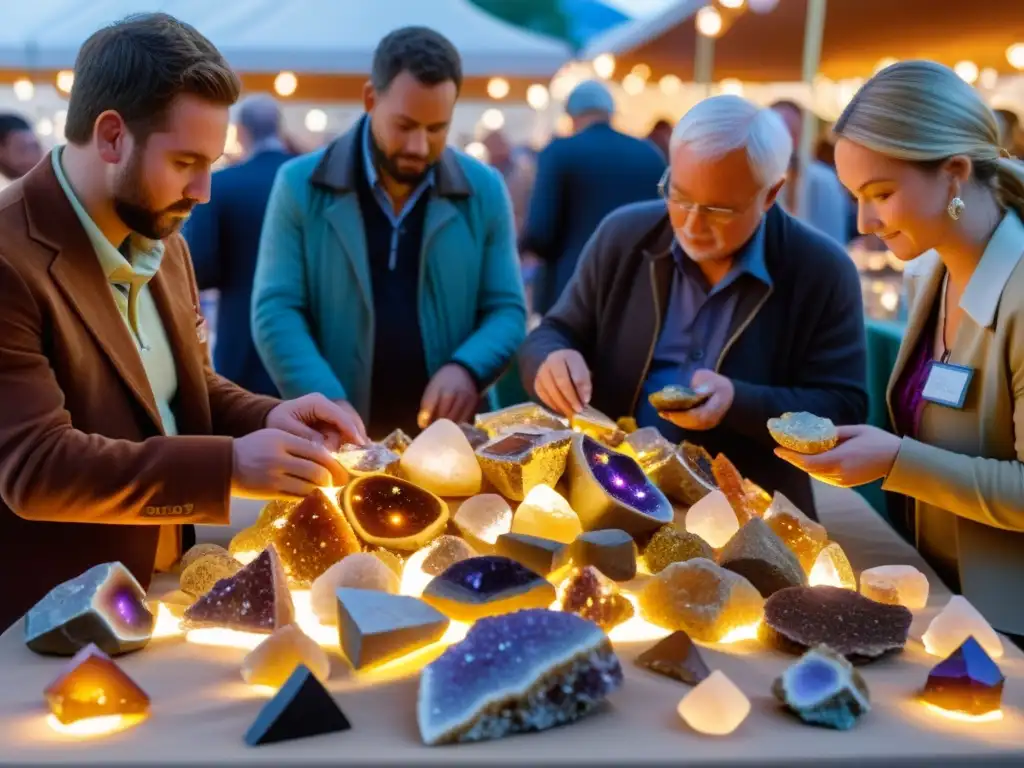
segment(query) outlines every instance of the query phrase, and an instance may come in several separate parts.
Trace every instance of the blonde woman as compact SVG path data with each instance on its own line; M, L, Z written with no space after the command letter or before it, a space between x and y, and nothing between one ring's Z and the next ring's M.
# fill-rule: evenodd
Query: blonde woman
M866 425L840 429L841 445L814 458L780 450L777 454L823 481L840 486L858 486L884 477L884 488L914 499L916 546L949 586L967 597L999 631L1024 636L1024 601L1018 593L1024 581L1024 220L1024 166L1000 148L997 119L974 90L949 69L933 62L909 61L886 68L865 84L837 122L836 166L843 184L858 197L860 232L879 236L899 259L912 262L906 272L911 317L889 386L888 399L896 435Z

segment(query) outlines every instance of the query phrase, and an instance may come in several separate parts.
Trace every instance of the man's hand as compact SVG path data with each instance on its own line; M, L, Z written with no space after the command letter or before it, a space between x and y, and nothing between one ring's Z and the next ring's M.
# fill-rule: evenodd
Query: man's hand
M590 371L581 353L572 349L562 349L549 354L537 372L534 383L534 390L544 404L566 417L570 417L579 412L590 402L592 391L592 383Z
M712 429L721 423L733 402L735 392L732 382L727 378L707 369L702 369L695 372L691 380L690 388L700 393L710 393L709 399L699 406L685 411L659 412L659 416L685 430L704 431Z
M458 364L450 363L439 369L429 382L423 395L417 421L420 429L424 429L438 419L448 419L456 423L468 421L473 415L479 404L480 394L475 383L467 370Z
M323 444L276 429L267 428L233 440L233 464L231 492L234 496L262 499L277 498L290 498L301 499L315 491L317 487L337 487L345 484L349 478L345 470Z
M342 406L319 394L315 393L282 403L273 409L267 417L265 426L270 429L277 429L325 446L329 450L336 450L344 443L365 444L369 442L363 423L356 412L349 405Z

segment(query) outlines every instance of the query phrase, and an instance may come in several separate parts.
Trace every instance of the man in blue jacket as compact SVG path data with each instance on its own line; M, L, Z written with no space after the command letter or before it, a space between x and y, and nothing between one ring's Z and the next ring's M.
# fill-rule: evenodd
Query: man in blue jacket
M411 432L441 418L466 421L479 408L481 396L505 369L525 335L526 312L509 196L497 171L445 145L462 78L459 55L448 40L428 28L410 27L393 31L378 44L364 96L367 115L324 150L285 163L272 191L260 247L252 310L255 341L273 379L283 394L319 392L357 412L377 440L396 427Z

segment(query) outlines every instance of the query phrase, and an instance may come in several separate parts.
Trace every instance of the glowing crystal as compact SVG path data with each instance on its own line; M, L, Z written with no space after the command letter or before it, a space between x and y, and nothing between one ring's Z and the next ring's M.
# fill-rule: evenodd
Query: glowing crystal
M860 590L863 595L878 602L902 605L914 611L926 608L929 592L929 583L927 578L920 570L908 565L890 565L867 569L860 574Z
M593 566L605 576L614 581L628 581L636 577L637 563L637 548L633 539L627 532L615 529L600 530L584 532L573 541L568 550L568 556L576 567Z
M541 485L554 486L563 475L570 446L570 435L566 432L539 434L509 432L500 435L477 449L477 458L486 477L503 496L515 500L522 500L532 489Z
M180 579L180 587L183 591L196 597L203 595L211 589L217 581L235 575L244 565L226 553L217 553L205 555L194 560L182 571Z
M556 431L563 430L568 427L568 422L546 410L540 406L532 403L522 403L484 414L480 414L475 417L475 426L484 430L493 437L507 431L518 431L518 428L525 426L539 427L544 429Z
M791 711L807 723L842 730L850 729L855 725L859 717L870 711L870 700L868 688L861 674L844 658L825 646L820 646L808 651L775 680L772 688L773 694Z
M233 536L229 544L229 554L243 564L247 564L257 557L266 547L272 544L276 529L273 525L263 526L254 525L243 529Z
M933 619L922 637L922 641L928 653L936 656L945 657L950 655L972 635L992 658L1000 658L1003 654L1003 647L1000 637L977 609L964 596L954 595L947 604Z
M838 433L835 426L829 419L821 418L805 412L796 413L785 413L779 418L769 419L767 423L768 429L773 438L783 447L793 451L805 454L817 454L830 450L838 444Z
M409 481L384 475L370 475L352 480L343 493L343 511L359 538L370 544L402 551L415 551L442 533L448 524L448 506L441 498Z
M698 535L680 530L673 525L666 525L658 529L644 548L643 557L648 571L653 574L661 572L669 565L676 562L683 562L696 558L714 559L714 553L710 545Z
M305 665L298 667L270 701L265 704L244 736L245 743L250 747L348 730L351 726L348 720L324 686Z
M207 555L218 554L230 556L229 551L223 547L219 545L211 543L199 543L184 552L179 561L178 566L178 571L183 572L187 567L200 558Z
M337 459L353 478L375 473L396 474L399 468L400 454L380 444L370 444L365 446L345 445L335 455Z
M517 509L512 520L511 532L525 534L570 544L583 531L580 519L564 497L547 485L538 485L533 488Z
M761 518L752 518L732 537L720 553L719 562L722 566L743 576L766 598L783 588L804 585L807 580L797 558Z
M291 584L297 587L308 587L332 565L348 555L360 551L361 545L350 524L338 507L334 498L318 488L274 524L275 532L272 541Z
M313 583L310 596L312 610L323 625L335 625L337 617L336 593L339 588L351 588L378 591L395 594L399 592L400 584L400 576L374 553L356 553L346 557L331 567Z
M687 532L699 536L713 548L718 549L723 548L739 529L739 523L733 508L723 493L716 490L707 495L691 507L686 513L685 522Z
M618 427L617 423L596 409L590 406L585 406L581 412L574 414L570 420L570 428L574 431L585 434L594 439L611 447L619 446L626 437L625 433Z
M597 625L570 613L539 609L482 619L474 624L463 641L448 648L440 657L425 667L421 673L417 706L417 716L421 737L426 745L494 739L517 733L544 730L576 720L592 711L613 691L622 686L622 668L607 637Z
M947 658L936 665L930 672L921 696L922 700L939 708L975 717L986 715L1000 710L1005 679L998 666L972 635Z
M513 513L508 503L502 496L495 494L480 494L463 502L454 515L453 522L460 531L471 540L476 540L493 546L500 536L511 531Z
M401 468L407 478L413 483L440 497L469 497L481 492L482 472L473 449L462 430L450 420L442 419L433 423L416 438L401 457Z
M764 601L759 592L744 578L720 567L710 560L699 558L680 563L673 563L645 583L639 594L639 605L643 616L653 624L668 629L685 631L693 638L702 642L719 642L733 630L755 624L761 619Z
M145 591L131 573L120 562L111 562L92 567L78 576L55 587L26 613L24 628L24 636L27 647L36 653L69 657L90 644L94 644L107 655L114 656L137 650L146 646L151 639L155 618L147 608Z
M805 573L810 574L818 555L828 543L827 532L823 526L809 518L782 494L776 491L771 505L764 515L764 520L797 557Z
M481 556L457 562L431 581L423 591L422 599L450 618L461 621L473 621L483 617L529 608L550 606L556 599L555 588L545 579L514 560L500 556Z
M449 625L449 619L418 598L366 590L342 588L337 591L337 605L340 646L354 669L362 669L396 659L440 639Z
M645 472L651 474L654 469L668 458L677 448L669 441L654 427L646 427L636 430L628 435L620 448L622 452L633 457Z
M287 515L300 502L291 500L273 500L266 503L261 510L254 524L255 527L260 528L273 525L275 521Z
M742 486L745 496L748 509L757 517L762 518L767 512L771 505L772 500L772 496L757 484L747 478L742 481Z
M701 655L698 647L684 631L676 631L661 640L638 656L636 660L636 664L658 674L671 678L692 686L699 684L710 675L710 671Z
M499 536L493 553L513 560L540 575L546 576L564 567L568 562L568 547L566 543L524 534L509 533Z
M857 590L857 583L855 573L845 553L837 543L831 542L821 550L817 557L808 577L809 586L823 586L840 587L846 589Z
M296 624L288 624L276 630L242 660L241 673L243 680L250 685L260 685L278 688L288 680L297 668L303 665L309 669L316 678L322 682L326 682L330 675L330 659L320 645L304 634Z
M688 507L698 502L717 487L711 467L712 459L702 447L685 442L680 447L667 454L665 460L655 467L649 474L657 485L673 500Z
M694 687L680 702L677 709L680 716L691 728L700 733L717 736L728 735L737 729L750 713L751 703L745 694L720 670L715 670L704 680Z
M66 725L89 718L115 716L144 716L150 713L150 700L147 694L106 654L95 645L90 643L77 652L53 682L45 689L44 694L48 707L57 720Z
M466 541L456 536L442 535L426 546L428 553L423 561L421 568L425 574L432 576L438 575L455 563L478 555Z
M740 525L744 524L750 519L757 516L754 509L750 504L744 484L744 480L738 470L724 454L718 454L712 462L712 469L717 486L729 501Z
M574 568L560 587L559 594L559 603L562 610L574 613L597 624L607 632L634 616L634 609L632 603L620 593L615 583L603 575L593 565L580 568Z

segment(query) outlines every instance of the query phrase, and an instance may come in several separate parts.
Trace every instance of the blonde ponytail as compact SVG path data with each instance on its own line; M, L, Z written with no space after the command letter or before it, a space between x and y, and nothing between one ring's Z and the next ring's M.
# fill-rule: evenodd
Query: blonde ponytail
M1003 157L998 160L996 171L996 191L1001 204L1014 211L1024 222L1024 162L1013 158Z

